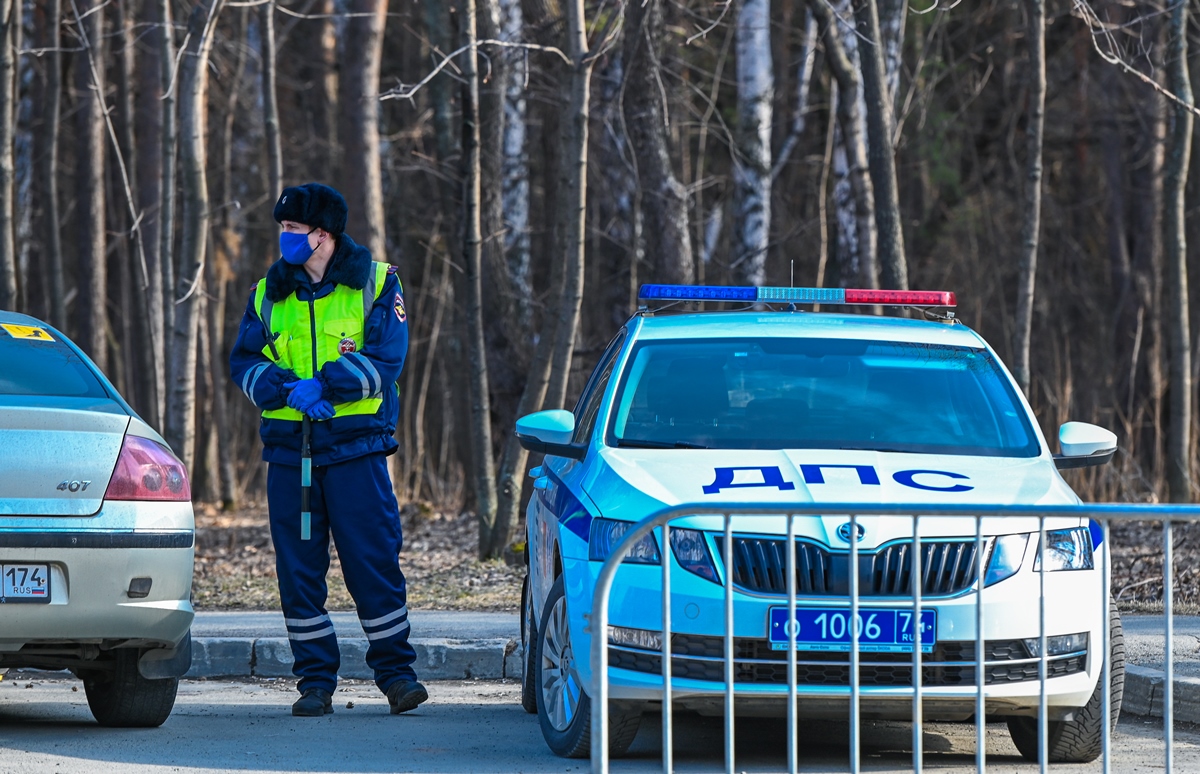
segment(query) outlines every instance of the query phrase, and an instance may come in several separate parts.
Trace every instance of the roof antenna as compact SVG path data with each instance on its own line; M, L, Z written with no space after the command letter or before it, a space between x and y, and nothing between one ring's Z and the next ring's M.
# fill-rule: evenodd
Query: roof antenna
M794 289L794 257L790 261L790 288ZM793 312L798 311L794 300L788 304L788 311Z

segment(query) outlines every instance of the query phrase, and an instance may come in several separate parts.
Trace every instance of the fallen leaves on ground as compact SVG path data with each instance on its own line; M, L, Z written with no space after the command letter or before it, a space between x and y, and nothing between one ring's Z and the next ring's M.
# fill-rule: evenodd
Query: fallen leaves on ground
M415 609L496 611L517 611L524 568L509 566L498 560L484 562L477 559L478 527L473 513L446 514L424 503L405 507L402 511L404 542L399 564L406 577L409 606ZM279 602L274 553L265 505L252 505L228 514L210 506L196 505L196 553L192 600L198 609L279 609ZM328 610L354 610L354 604L344 582L336 546L331 546Z

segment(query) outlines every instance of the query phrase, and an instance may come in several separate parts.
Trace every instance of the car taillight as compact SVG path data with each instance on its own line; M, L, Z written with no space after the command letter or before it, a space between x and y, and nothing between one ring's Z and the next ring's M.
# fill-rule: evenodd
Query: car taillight
M105 495L106 500L190 501L191 496L187 473L181 461L166 447L150 439L126 435L115 469Z

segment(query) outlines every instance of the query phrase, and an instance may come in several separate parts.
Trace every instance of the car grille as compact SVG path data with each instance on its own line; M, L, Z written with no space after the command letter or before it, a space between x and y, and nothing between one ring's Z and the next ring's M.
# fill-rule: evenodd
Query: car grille
M675 677L725 683L724 638L672 634L672 670ZM922 685L930 687L969 686L976 684L975 644L971 642L945 642L935 646L932 653L923 654ZM787 652L772 650L766 639L734 638L734 683L787 685ZM987 685L1005 684L1038 680L1039 662L1032 659L1020 640L1002 640L985 642L985 681ZM797 653L797 684L801 686L849 686L849 653ZM860 658L860 686L899 687L912 685L911 655L902 653L861 653ZM645 673L662 674L661 657L658 653L609 647L609 666ZM1054 678L1081 672L1086 667L1086 653L1049 658L1047 677Z
M735 585L752 592L783 595L787 593L786 564L786 539L735 536L733 542L733 576ZM969 589L977 577L975 540L946 542L921 542L922 594L930 596L953 595ZM892 543L877 551L859 553L859 588L861 596L906 596L912 592L913 547L911 542ZM802 596L845 596L849 594L849 553L834 552L815 544L796 540L796 593Z

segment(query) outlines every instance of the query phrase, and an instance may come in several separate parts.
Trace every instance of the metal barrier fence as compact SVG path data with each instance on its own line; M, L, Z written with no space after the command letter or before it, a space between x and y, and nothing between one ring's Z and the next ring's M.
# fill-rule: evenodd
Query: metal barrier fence
M630 528L603 566L596 583L588 629L591 634L592 697L591 760L593 774L609 771L609 599L624 556L641 538L657 529L661 552L662 623L660 644L662 675L662 771L674 772L673 699L677 679L672 676L671 576L672 564L671 522L690 516L718 516L723 518L722 549L713 558L724 593L724 719L725 769L732 774L735 770L735 698L743 692L735 682L733 548L737 515L776 516L786 521L786 533L787 617L787 769L794 774L800 765L797 737L798 694L796 632L797 590L796 517L839 515L849 520L849 535L856 535L860 517L887 516L910 519L913 557L922 557L919 524L925 519L974 518L975 578L966 592L975 595L974 688L977 772L986 771L986 666L995 664L986 660L983 604L989 535L984 535L983 520L998 517L1031 517L1039 520L1037 567L1045 567L1048 518L1087 518L1099 523L1105 548L1100 566L1105 592L1101 595L1103 672L1102 767L1109 774L1111 762L1111 693L1109 609L1111 582L1110 525L1118 521L1151 521L1163 524L1164 579L1172 577L1172 522L1200 522L1199 506L1082 505L1078 506L984 506L908 505L893 508L867 504L791 504L779 506L757 504L687 505L660 510ZM1047 771L1049 717L1046 687L1050 657L1046 621L1046 572L1039 572L1038 719L1039 769ZM1172 771L1173 725L1172 584L1163 582L1165 650L1163 704L1165 771ZM861 766L861 685L859 636L849 635L850 771L857 773ZM922 772L923 688L922 649L916 642L912 648L911 676L913 771ZM848 539L848 622L861 635L858 542ZM912 573L911 598L913 633L919 641L924 569ZM1089 642L1089 653L1098 650Z

